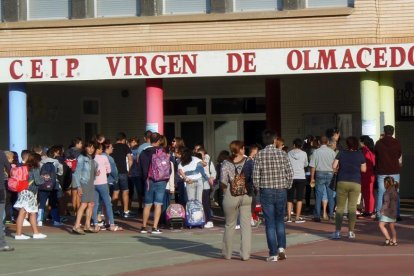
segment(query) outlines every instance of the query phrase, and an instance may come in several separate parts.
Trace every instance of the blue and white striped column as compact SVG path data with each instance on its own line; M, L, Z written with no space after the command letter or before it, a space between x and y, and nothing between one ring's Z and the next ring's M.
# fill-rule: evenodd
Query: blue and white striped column
M9 85L9 142L10 150L17 152L20 158L21 150L27 149L27 101L26 88L24 83L14 83Z

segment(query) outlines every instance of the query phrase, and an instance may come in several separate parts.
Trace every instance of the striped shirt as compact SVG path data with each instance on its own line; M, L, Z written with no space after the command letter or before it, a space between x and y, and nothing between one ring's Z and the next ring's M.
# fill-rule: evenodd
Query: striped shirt
M267 146L256 155L254 163L253 176L253 183L256 188L291 189L293 178L293 169L291 164L287 155L284 151L277 149L273 144Z

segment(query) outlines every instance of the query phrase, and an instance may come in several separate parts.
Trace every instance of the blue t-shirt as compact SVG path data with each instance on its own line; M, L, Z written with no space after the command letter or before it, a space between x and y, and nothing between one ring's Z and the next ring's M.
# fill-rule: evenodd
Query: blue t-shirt
M339 168L337 181L355 182L361 184L361 164L367 163L363 155L360 151L343 150L338 153L335 159L339 160Z

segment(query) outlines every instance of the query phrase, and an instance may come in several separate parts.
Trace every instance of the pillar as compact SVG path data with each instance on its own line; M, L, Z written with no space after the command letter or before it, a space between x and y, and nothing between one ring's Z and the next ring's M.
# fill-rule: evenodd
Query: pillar
M27 149L27 96L25 92L26 88L24 83L14 83L9 85L9 147L11 151L15 151L20 156L22 150Z
M266 109L266 124L267 128L272 129L276 131L278 136L280 137L282 136L281 129L281 94L280 79L266 79L265 85Z
M395 98L394 93L393 76L393 72L379 72L379 83L380 105L380 116L381 120L380 123L380 127L381 133L383 130L383 125L391 125L395 127Z
M146 130L149 130L163 134L164 130L164 124L163 101L163 84L162 79L147 79L146 82Z
M361 94L361 108L362 130L362 135L368 135L375 141L379 140L380 132L380 110L379 79L379 72L365 72L361 74L360 92Z

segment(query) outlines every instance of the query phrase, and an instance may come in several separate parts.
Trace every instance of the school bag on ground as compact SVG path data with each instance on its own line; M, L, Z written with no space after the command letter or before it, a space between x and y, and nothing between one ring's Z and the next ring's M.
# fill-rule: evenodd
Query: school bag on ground
M233 164L235 169L235 175L233 180L230 184L230 192L232 196L242 196L248 194L246 182L246 178L243 171L244 165L246 164L246 160L239 172L235 164Z
M186 226L191 229L193 227L199 227L204 228L205 222L205 214L203 208L203 206L201 202L197 200L190 200L187 202L186 209Z
M181 204L170 204L166 211L166 219L167 225L169 225L171 229L175 228L179 228L181 229L183 228L186 215L186 212L184 208Z
M39 190L44 191L51 191L55 188L56 182L56 168L53 163L54 162L48 162L42 165L40 172L40 176L44 179L44 183L43 184L39 186Z
M12 167L10 171L10 175L8 179L8 189L13 192L20 192L27 189L29 185L29 180L28 182L29 174L28 167L26 166L20 166L12 165Z
M171 171L170 159L170 155L166 153L161 149L156 149L156 152L152 155L150 168L149 171L148 177L155 182L164 181L168 181L170 177Z

